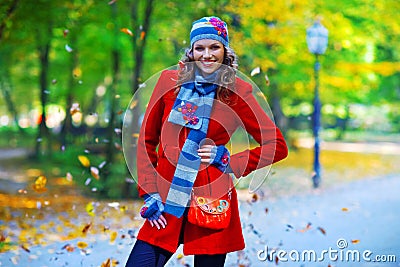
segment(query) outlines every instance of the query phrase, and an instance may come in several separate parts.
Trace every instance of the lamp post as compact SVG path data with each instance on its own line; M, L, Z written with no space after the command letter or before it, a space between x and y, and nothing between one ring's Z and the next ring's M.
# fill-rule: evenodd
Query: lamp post
M313 102L314 110L312 117L313 136L315 141L314 146L314 161L313 165L314 171L312 179L314 188L318 187L321 181L321 168L319 159L320 149L320 140L319 135L320 127L321 107L321 103L319 97L319 71L320 69L319 56L325 53L327 47L328 41L328 30L319 22L321 21L316 21L312 26L307 29L307 34L306 39L309 51L315 55L314 75L315 81L314 98Z

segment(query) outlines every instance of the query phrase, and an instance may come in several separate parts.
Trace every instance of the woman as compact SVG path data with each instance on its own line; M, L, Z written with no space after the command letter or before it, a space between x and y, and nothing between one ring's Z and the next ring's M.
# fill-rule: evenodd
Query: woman
M288 155L285 141L280 131L264 112L253 96L251 85L236 77L235 73L237 57L229 46L228 30L225 22L216 17L205 17L193 23L190 35L191 44L180 64L180 70L167 70L162 73L155 87L145 114L137 146L138 189L145 202L140 213L146 220L140 231L126 266L164 266L180 244L184 244L183 249L185 255L194 255L195 266L223 266L228 252L241 250L245 247L239 215L237 195L230 174L234 175L238 178L243 177L255 170L283 159ZM230 141L230 137L238 127L243 127L260 145L232 155L226 146ZM214 225L199 225L207 222L194 220L192 215L195 210L194 199L203 201L204 206L221 215ZM223 203L215 208L210 202L205 203L205 199ZM210 229L218 226L223 229Z

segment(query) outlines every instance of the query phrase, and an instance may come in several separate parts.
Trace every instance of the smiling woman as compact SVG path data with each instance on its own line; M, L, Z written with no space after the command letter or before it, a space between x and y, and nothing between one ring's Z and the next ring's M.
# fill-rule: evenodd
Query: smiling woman
M229 46L227 24L217 17L206 17L193 22L190 36L190 46L179 63L178 69L163 71L154 88L143 119L138 139L135 143L139 195L145 200L139 214L146 220L138 233L136 242L126 264L127 267L140 266L164 266L182 243L185 255L194 255L194 267L210 266L219 267L224 266L227 253L240 250L245 247L239 214L237 193L232 180L233 176L240 178L286 157L288 152L285 141L280 131L259 104L253 94L253 86L237 75L237 56ZM238 151L231 148L231 137L239 128L244 129L259 145ZM132 135L125 135L130 141Z
M197 67L201 70L203 75L207 75L212 73L217 70L224 59L224 48L222 43L218 41L210 39L205 39L194 42L193 57L196 62Z

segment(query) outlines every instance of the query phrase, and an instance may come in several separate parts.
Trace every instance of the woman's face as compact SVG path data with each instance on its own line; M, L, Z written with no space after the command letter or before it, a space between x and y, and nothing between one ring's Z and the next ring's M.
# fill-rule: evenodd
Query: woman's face
M193 56L197 66L199 67L203 74L210 74L217 70L222 63L224 59L224 47L222 43L218 41L210 39L204 39L196 41L193 45Z

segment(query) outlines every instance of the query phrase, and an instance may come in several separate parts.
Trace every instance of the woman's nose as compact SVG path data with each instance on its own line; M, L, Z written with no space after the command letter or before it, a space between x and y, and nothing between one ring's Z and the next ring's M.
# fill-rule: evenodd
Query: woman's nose
M211 54L208 48L207 47L204 51L203 57L206 58L210 58L211 56Z

